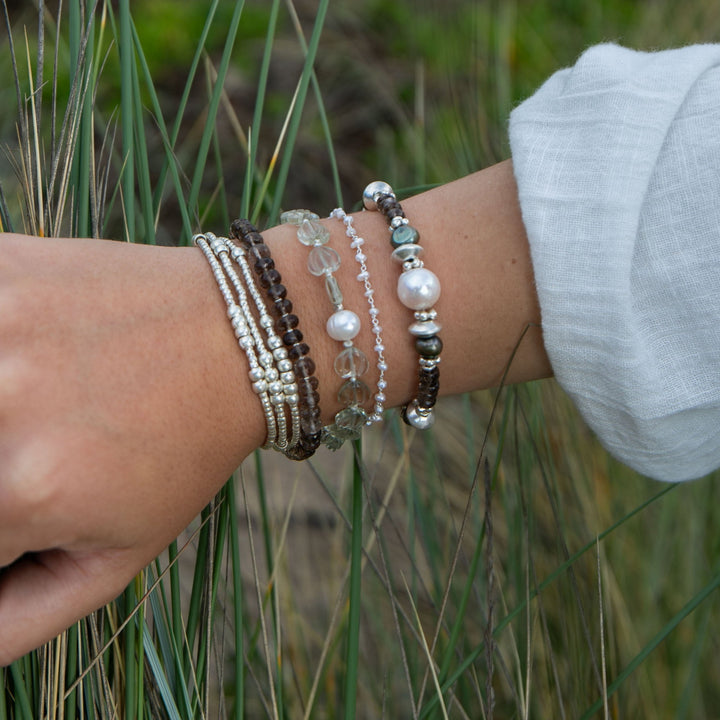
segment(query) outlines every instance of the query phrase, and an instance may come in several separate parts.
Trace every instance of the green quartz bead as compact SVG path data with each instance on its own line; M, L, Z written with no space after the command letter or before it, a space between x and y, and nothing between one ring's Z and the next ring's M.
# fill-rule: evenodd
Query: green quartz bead
M354 432L359 432L365 424L367 419L367 415L363 409L359 407L354 406L343 409L335 415L335 424L342 429Z
M338 401L346 405L361 405L367 402L370 397L370 391L367 385L361 380L357 378L350 378L343 383L338 393Z
M392 247L396 248L406 244L416 244L419 239L419 233L415 228L410 225L401 225L393 231L391 235L391 240L390 240Z
M299 225L306 219L313 220L317 220L320 218L317 214L306 209L293 209L282 213L280 217L280 223L285 224Z

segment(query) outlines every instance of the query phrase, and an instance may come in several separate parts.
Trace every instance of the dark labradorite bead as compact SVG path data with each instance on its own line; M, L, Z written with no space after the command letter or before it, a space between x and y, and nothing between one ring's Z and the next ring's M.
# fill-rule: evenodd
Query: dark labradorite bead
M254 264L254 269L257 274L261 274L266 271L274 269L275 266L274 261L270 256L258 258Z
M293 330L298 326L299 322L299 318L293 314L290 313L282 315L277 322L278 327L285 331Z
M404 212L400 206L398 206L390 210L385 214L388 221L392 221L396 217L405 217Z
M437 391L422 391L422 390L417 393L416 400L417 406L425 408L430 408L434 406L437 400Z
M285 298L287 293L286 287L283 284L279 283L271 286L267 289L267 293L272 300L276 302L280 298Z
M273 309L278 318L282 318L284 316L292 313L293 307L292 303L287 297L284 296L280 297L274 298L274 304Z
M272 268L265 271L259 274L259 282L262 287L267 288L280 283L282 279L280 273L276 269Z
M271 253L270 248L264 243L258 243L260 244L253 245L246 249L248 252L256 261L265 258L271 258Z
M406 244L417 244L419 237L419 231L410 225L401 225L392 232L390 242L392 247L396 248Z
M240 239L249 232L255 231L255 227L246 219L241 218L234 220L231 224L231 234L235 239Z
M282 340L286 346L294 346L303 341L303 335L301 331L297 329L291 329L284 333Z
M441 354L443 347L443 343L439 336L435 335L427 337L419 337L415 339L415 347L418 353L425 358L433 358L437 357Z
M310 350L309 346L305 342L300 342L288 348L288 356L293 360L297 360L306 356L309 354Z
M308 355L297 359L293 364L293 368L295 375L298 379L307 378L314 375L316 367L314 361Z

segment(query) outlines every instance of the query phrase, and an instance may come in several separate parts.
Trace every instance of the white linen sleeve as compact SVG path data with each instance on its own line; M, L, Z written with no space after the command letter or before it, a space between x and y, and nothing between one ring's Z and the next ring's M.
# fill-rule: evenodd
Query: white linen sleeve
M583 54L574 67L556 73L530 98L513 110L510 120L510 142L523 219L528 235L541 310L546 349L557 378L608 451L643 474L662 480L678 481L698 477L720 467L720 45L701 45L647 54L608 44L593 47Z

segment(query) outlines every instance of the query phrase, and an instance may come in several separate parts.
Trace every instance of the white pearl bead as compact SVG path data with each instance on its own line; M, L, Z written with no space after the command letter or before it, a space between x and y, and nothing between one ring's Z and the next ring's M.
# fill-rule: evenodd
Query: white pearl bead
M408 308L418 310L430 307L439 299L441 290L439 279L433 272L425 268L416 268L403 273L399 276L397 289L399 300Z
M339 341L345 341L352 340L358 333L360 329L360 321L358 316L352 311L343 309L336 312L328 319L326 326L327 331L330 337Z

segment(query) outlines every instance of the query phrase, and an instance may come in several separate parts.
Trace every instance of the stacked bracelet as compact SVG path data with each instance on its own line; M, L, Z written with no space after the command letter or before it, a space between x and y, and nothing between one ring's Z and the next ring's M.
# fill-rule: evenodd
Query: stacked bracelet
M421 257L424 249L419 244L419 232L409 224L404 212L390 185L377 181L368 185L363 192L364 206L369 210L379 210L387 218L391 233L392 259L402 265L402 272L398 280L398 296L402 304L415 312L415 322L408 327L415 340L415 347L419 355L419 378L417 395L402 411L403 418L407 424L420 429L428 429L434 422L433 407L436 403L439 389L439 367L442 342L438 334L441 329L433 306L440 296L440 282L436 275L424 267Z
M367 420L367 414L362 406L369 399L370 391L361 377L370 368L367 356L352 343L360 329L360 320L356 313L344 307L342 293L334 273L339 269L341 261L338 253L328 245L330 233L319 221L319 216L307 210L298 209L285 212L281 215L281 222L296 226L298 241L311 248L307 264L308 269L312 275L324 278L327 294L334 310L327 321L326 330L331 338L342 343L343 347L333 363L334 370L343 380L337 398L345 406L335 416L333 423L323 428L322 442L331 449L338 449L347 440L357 439Z
M320 444L322 429L321 414L319 404L318 381L315 375L315 364L309 355L310 350L299 328L299 318L292 312L293 307L279 273L276 268L269 249L258 230L247 219L234 220L231 226L231 235L239 242L241 247L246 253L260 284L271 301L275 316L275 329L283 342L292 366L298 388L299 428L299 437L296 444L286 450L285 454L292 459L301 460L310 457Z
M287 445L287 427L284 414L279 407L284 400L284 394L271 386L277 379L278 370L273 367L273 355L269 353L248 305L246 295L237 275L229 264L229 249L226 239L215 237L212 233L198 234L192 239L203 252L211 267L219 288L228 308L228 314L239 345L246 354L250 368L248 374L254 391L259 397L265 414L268 431L265 446L283 450ZM231 284L235 287L237 295L233 294Z

